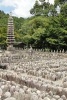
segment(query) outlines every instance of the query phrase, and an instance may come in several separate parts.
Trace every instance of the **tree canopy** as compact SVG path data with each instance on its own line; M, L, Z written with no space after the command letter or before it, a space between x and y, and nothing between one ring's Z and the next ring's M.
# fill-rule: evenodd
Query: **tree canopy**
M63 49L67 50L67 2L64 0L55 0L55 1L54 5L50 4L49 2L45 2L45 0L38 0L40 1L36 1L33 7L34 8L31 8L30 12L33 16L29 18L26 18L28 19L14 17L15 34L16 41L20 41L25 43L28 47L31 44L33 48L38 48L51 49L55 50L60 49L58 50ZM6 43L6 38L7 28L7 24L8 14L6 14L2 11L0 11L0 45L5 45ZM60 8L60 13L58 13L56 9L57 9L57 6L61 7Z

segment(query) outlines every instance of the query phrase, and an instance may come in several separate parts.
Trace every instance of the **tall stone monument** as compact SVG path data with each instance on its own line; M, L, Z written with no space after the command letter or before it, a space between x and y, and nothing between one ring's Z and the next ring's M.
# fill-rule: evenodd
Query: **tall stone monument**
M14 30L14 25L12 15L11 11L8 19L7 34L7 50L12 50L13 48L13 44L15 43Z

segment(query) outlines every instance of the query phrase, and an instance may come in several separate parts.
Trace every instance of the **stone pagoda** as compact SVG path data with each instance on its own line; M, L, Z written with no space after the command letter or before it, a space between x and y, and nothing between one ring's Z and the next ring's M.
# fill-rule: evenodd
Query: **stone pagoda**
M8 20L7 35L7 45L8 45L7 49L11 49L12 48L14 43L15 43L14 30L14 25L12 15L12 13L10 13Z

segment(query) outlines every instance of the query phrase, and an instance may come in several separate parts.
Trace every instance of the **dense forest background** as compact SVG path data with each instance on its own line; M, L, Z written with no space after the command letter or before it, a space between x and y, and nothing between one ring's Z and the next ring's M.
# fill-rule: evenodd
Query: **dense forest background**
M15 38L17 42L21 42L26 44L29 48L29 45L32 45L33 48L37 48L50 49L48 50L52 49L55 50L59 49L58 50L62 49L67 50L67 1L65 0L55 0L54 5L50 4L49 2L45 2L45 0L38 0L40 1L36 1L33 7L30 11L30 13L33 15L29 18L21 18L13 17L14 19L15 34ZM8 16L10 15L6 14L2 11L0 11L0 46L2 47L6 46L7 29Z

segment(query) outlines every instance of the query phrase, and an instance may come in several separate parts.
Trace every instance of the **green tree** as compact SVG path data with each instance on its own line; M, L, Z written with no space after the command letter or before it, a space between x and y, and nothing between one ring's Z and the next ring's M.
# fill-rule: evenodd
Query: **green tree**
M65 4L61 6L61 14L66 17L67 17L67 3L65 3Z
M55 0L55 4L57 7L58 4L62 4L66 2L66 0Z
M30 11L31 14L36 16L41 14L41 9L39 9L40 7L39 2L36 0L34 6Z
M41 15L48 16L49 11L50 13L51 4L49 2L45 2L45 0L38 0L42 3L40 4L37 0L35 3L33 7L30 11L31 14L35 16L37 15Z

